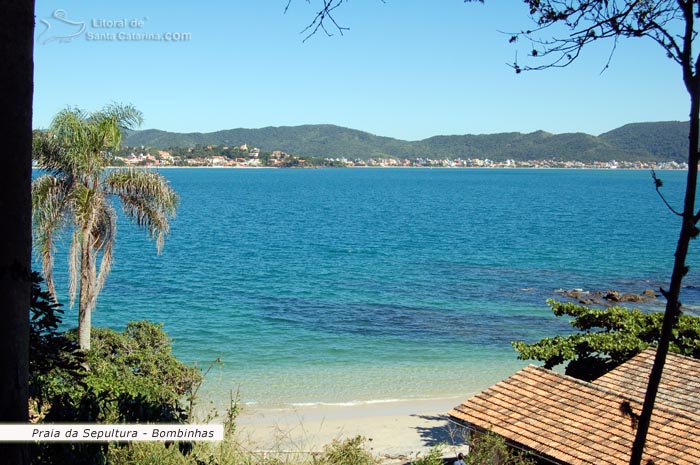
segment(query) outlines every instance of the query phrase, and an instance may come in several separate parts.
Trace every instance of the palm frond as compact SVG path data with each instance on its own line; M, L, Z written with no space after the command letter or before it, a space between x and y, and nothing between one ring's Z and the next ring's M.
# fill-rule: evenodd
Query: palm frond
M142 124L143 120L143 114L132 105L117 104L113 103L104 107L101 111L95 113L91 116L90 121L94 126L99 137L99 144L106 150L119 148L122 138L124 130L134 129Z
M85 121L88 117L87 113L80 109L75 107L67 107L59 112L53 119L48 132L57 139L62 145L69 141L72 145L79 146L84 146L86 137L85 126Z
M113 120L120 129L134 129L143 124L143 113L130 104L119 104L113 103L104 107L101 113L108 116L109 119Z
M70 193L73 217L73 221L76 227L85 231L89 232L91 226L94 222L96 214L103 200L104 193L99 189L92 189L82 183L76 183Z
M76 182L70 194L72 219L74 230L69 255L69 271L70 279L69 283L70 305L73 305L76 297L80 274L86 272L84 258L85 253L92 254L98 242L93 235L95 226L99 220L101 211L106 200L104 192L99 189L91 189L81 182ZM90 296L91 302L97 296L92 292Z
M62 170L66 173L85 182L86 179L98 177L106 164L100 161L98 156L102 146L96 143L95 130L91 127L89 114L78 108L68 107L57 114L53 119L48 133L62 149Z
M101 154L108 150L118 149L121 145L122 135L121 127L119 125L119 121L111 117L107 116L94 121L94 143L96 147L100 147Z
M102 206L98 212L92 230L93 244L96 250L102 252L97 281L95 284L94 297L96 298L103 288L106 277L110 272L113 259L113 252L117 230L117 214L113 207L102 197L103 201ZM94 307L95 302L93 301L90 307Z
M71 168L69 163L67 163L66 152L55 136L47 132L42 132L34 135L32 149L32 157L40 168L50 172L54 175L58 177L70 172Z
M125 214L134 221L138 226L146 229L151 238L155 240L158 252L162 249L165 235L169 232L169 219L175 216L178 200L178 196L164 177L155 172L142 170L129 169L111 172L105 181L105 191L120 198Z
M53 279L54 251L54 241L61 229L67 225L67 219L70 208L69 191L69 185L52 175L42 175L32 183L32 213L34 237L34 246L42 262L42 272L47 283L47 287L53 298L57 300L55 287Z

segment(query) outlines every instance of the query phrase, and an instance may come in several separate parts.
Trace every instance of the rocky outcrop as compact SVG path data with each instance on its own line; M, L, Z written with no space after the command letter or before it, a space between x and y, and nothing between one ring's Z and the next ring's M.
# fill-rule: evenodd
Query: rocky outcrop
M641 294L631 293L621 293L615 290L601 291L585 291L582 289L565 290L561 289L554 292L561 295L575 300L579 303L585 305L597 305L606 306L615 305L619 303L645 303L656 299L658 295L651 289L645 289Z

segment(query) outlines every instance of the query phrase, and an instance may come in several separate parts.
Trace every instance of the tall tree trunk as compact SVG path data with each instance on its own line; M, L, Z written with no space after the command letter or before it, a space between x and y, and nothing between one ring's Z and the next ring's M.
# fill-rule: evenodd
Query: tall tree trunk
M80 349L89 350L91 346L91 317L96 281L96 252L92 246L92 237L90 233L83 230L81 248L80 286L79 307L79 314L78 337Z
M0 97L0 138L3 142L0 160L3 172L3 180L0 185L0 423L28 422L28 389L29 311L31 287L30 273L31 267L31 154L32 132L33 64L34 0L6 0L3 5L0 21ZM0 455L4 464L29 464L28 449L24 444L0 443Z
M667 301L660 338L653 366L650 373L643 407L638 424L630 461L630 465L640 465L654 406L673 332L681 312L680 294L682 281L688 270L686 263L690 240L697 235L695 212L695 200L697 188L700 126L700 81L696 78L687 84L691 101L689 140L688 165L687 180L681 228L676 250L674 264L670 286L665 295Z

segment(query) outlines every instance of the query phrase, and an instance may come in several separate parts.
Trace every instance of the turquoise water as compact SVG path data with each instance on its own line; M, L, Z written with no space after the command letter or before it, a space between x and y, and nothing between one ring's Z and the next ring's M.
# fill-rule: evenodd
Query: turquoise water
M229 390L239 388L244 402L274 405L359 402L466 395L502 379L525 364L517 360L509 342L521 339L530 341L569 330L567 323L554 318L544 303L556 288L613 289L636 292L664 285L670 275L678 221L657 198L649 172L638 171L388 169L286 170L162 169L182 198L162 255L156 257L155 246L127 220L120 223L114 265L93 317L94 325L121 329L128 320L146 319L163 322L179 357L204 367L219 356L225 364L210 371L205 387L208 396L224 399ZM661 172L670 201L679 203L685 172ZM698 274L691 272L686 281L685 303L700 303ZM76 310L66 310L66 320L72 326L77 319ZM59 274L59 286L65 287L65 272ZM58 260L59 272L65 270L65 261Z

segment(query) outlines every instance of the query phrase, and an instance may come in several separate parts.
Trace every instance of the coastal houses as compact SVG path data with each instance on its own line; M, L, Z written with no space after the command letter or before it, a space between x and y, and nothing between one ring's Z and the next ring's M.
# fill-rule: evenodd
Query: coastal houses
M648 349L593 382L586 382L539 367L529 366L466 401L448 412L452 421L477 433L490 431L503 437L510 446L529 452L540 464L573 465L627 465L635 433L636 416L641 412L647 382L655 354L654 349ZM700 360L669 353L666 363L647 440L643 463L689 465L700 464Z

